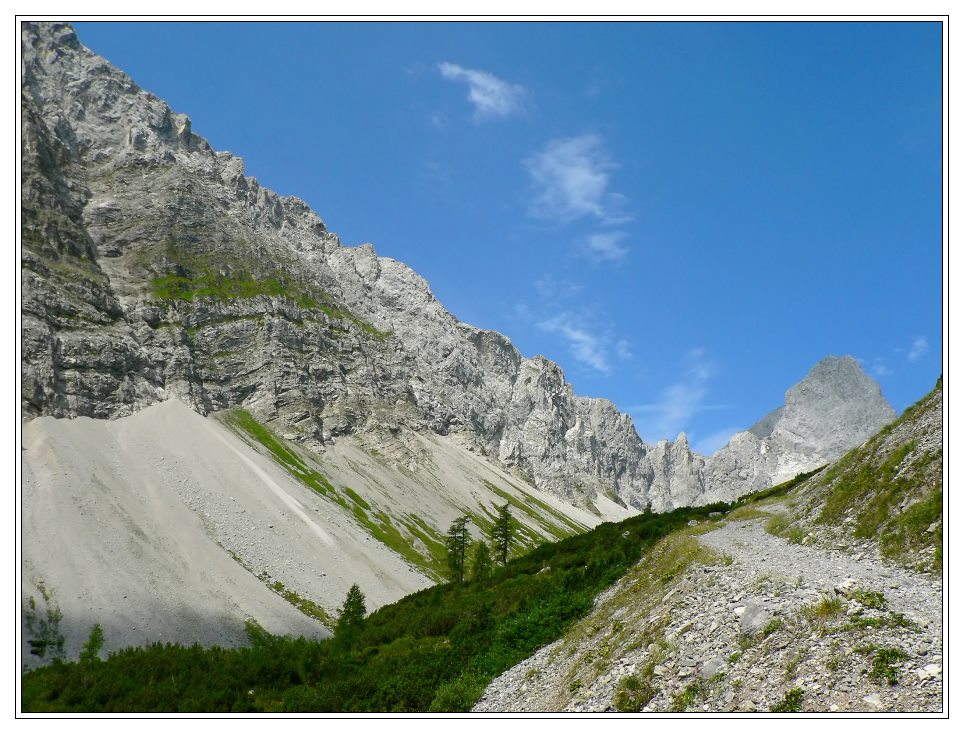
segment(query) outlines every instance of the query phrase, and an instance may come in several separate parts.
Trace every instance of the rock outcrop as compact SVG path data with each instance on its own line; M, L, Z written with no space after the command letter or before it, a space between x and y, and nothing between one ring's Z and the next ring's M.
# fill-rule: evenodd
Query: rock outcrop
M458 322L435 298L426 282L402 263L376 255L372 246L345 247L304 202L266 190L245 173L241 159L213 149L191 130L191 122L80 44L71 26L58 23L23 23L22 157L23 161L22 240L23 327L22 412L26 420L37 416L118 418L174 396L201 414L242 406L281 435L319 453L345 435L457 434L465 445L544 490L586 507L600 494L635 508L661 509L738 495L794 472L827 462L893 417L874 384L851 359L825 360L789 394L783 412L740 434L709 460L693 453L684 439L651 447L641 441L630 419L608 401L574 396L559 367L543 357L524 358L503 335Z
M850 449L861 444L897 416L882 395L878 384L863 371L855 359L848 357L828 357L818 363L802 381L787 391L784 406L771 413L748 430L734 435L726 445L705 461L703 481L704 491L702 501L730 500L742 494L776 484L839 458Z

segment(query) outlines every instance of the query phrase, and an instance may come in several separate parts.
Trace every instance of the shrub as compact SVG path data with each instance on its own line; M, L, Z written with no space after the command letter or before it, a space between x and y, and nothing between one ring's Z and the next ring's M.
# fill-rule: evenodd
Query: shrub
M105 641L102 628L99 624L95 624L92 628L88 639L81 653L79 658L82 663L87 663L99 660L99 655Z
M697 701L704 693L702 685L699 681L691 683L682 691L673 698L670 710L674 712L683 712Z
M657 692L649 679L641 679L633 674L621 679L617 685L614 700L614 708L620 712L636 712L651 701Z
M800 711L804 693L801 688L794 688L787 691L783 699L778 703L770 707L770 711L776 713L795 713Z
M907 660L908 654L898 648L879 648L875 652L869 674L869 678L877 680L885 680L891 685L897 685L899 677L899 672L895 664Z

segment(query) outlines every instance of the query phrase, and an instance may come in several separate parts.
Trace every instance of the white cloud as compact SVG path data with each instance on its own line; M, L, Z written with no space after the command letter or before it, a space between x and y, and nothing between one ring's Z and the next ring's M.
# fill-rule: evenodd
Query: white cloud
M585 243L585 253L592 259L598 261L618 261L623 259L629 252L628 248L620 243L625 239L626 235L622 230L592 234Z
M503 118L522 111L525 91L522 86L505 81L486 71L470 69L448 62L442 62L437 66L444 79L465 83L468 88L468 98L475 108L475 118L479 121L490 118Z
M624 197L609 190L610 172L618 167L605 151L602 141L597 135L588 134L579 137L550 140L541 151L522 161L530 176L534 197L530 205L530 214L539 219L569 221L588 216L610 224L627 221L622 212Z
M618 358L623 360L632 359L631 345L629 341L625 339L619 339L616 344L616 353Z
M929 349L928 341L923 337L917 337L914 341L907 355L908 360L912 361L916 361L925 355Z
M608 344L608 339L584 327L575 316L569 313L561 313L554 317L537 323L537 327L546 332L559 334L566 339L570 350L576 360L598 372L608 375L611 371Z
M722 408L726 406L707 405L703 403L708 391L708 384L715 371L703 348L696 348L689 351L684 358L684 372L683 379L663 389L657 402L632 406L627 411L632 414L643 414L637 423L641 436L650 443L663 438L673 439L686 428L691 417L699 411Z
M881 377L893 374L893 372L886 364L883 358L879 357L875 357L869 367L872 374L877 377Z

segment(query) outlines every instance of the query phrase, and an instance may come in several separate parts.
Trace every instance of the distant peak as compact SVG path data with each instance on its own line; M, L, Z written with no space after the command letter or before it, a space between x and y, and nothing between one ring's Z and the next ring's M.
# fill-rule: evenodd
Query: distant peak
M809 374L822 374L837 371L863 372L860 362L850 355L846 355L839 357L833 355L829 355L817 363L811 370Z

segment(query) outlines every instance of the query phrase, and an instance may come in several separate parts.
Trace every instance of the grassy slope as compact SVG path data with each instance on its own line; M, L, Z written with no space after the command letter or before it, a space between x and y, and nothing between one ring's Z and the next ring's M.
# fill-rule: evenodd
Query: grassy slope
M943 457L939 436L933 436L934 426L942 426L940 417L943 401L942 378L934 389L866 443L848 453L822 476L813 495L823 503L816 521L826 524L848 524L855 537L877 539L884 556L916 566L920 570L940 571L942 566L943 534ZM929 553L929 562L920 562L921 551Z

